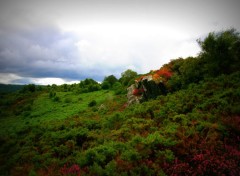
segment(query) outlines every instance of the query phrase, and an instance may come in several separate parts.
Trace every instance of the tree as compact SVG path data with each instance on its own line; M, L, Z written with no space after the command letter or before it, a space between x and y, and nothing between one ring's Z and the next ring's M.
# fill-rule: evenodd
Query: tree
M30 84L26 85L22 88L21 92L25 92L23 93L28 92L35 92L36 88L35 84Z
M112 87L114 83L118 81L118 80L114 75L110 75L110 76L105 77L103 81L104 82L108 82L110 85Z
M109 82L108 81L104 81L101 85L102 89L106 89L105 90L110 88L111 86Z
M203 79L203 74L202 64L201 60L197 57L198 58L189 57L185 59L183 63L180 67L179 69L181 78L182 86L186 87L191 83L197 83Z
M208 72L209 76L216 76L223 73L224 74L228 74L232 72L236 71L240 69L240 59L239 55L240 39L239 33L234 29L230 29L228 30L216 33L215 32L209 33L209 34L203 41L199 40L198 41L199 44L202 50L200 54L200 56L205 63L205 71Z
M80 82L79 85L81 88L84 88L88 86L89 85L93 84L97 84L99 83L94 80L90 78L86 78L86 79Z
M84 80L79 83L80 91L81 92L86 92L84 93L88 92L91 92L96 91L101 89L100 85L99 84L99 83L92 79L87 78L87 79Z
M102 88L104 89L108 89L112 87L113 87L113 86L118 80L114 75L110 75L110 76L105 77L102 84Z
M121 82L124 86L125 84L125 86L129 84L130 81L136 78L138 74L136 74L138 73L130 69L126 70L125 72L121 73L120 83Z

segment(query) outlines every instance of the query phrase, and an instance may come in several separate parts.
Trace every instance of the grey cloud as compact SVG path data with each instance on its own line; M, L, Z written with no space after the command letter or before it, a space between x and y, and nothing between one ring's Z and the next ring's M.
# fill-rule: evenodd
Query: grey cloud
M54 33L51 28L51 30L45 29L46 30L34 31L30 31L28 34L26 31L22 32L14 33L15 34L9 33L7 36L5 31L4 37L1 33L0 37L4 39L0 41L0 67L2 72L13 72L17 73L19 72L24 75L33 74L33 76L38 76L38 73L44 72L49 73L56 71L63 70L68 70L67 66L71 61L72 58L69 58L68 53L74 52L72 46L74 41L73 36L68 36L62 35L59 31L55 30Z
M49 27L44 29L43 28L36 30L20 30L14 33L8 33L6 30L4 33L0 33L0 38L4 39L0 41L0 73L14 73L22 77L33 77L37 78L52 77L56 77L68 79L72 79L79 80L91 77L99 81L100 81L108 74L118 71L116 72L119 73L122 68L114 68L108 67L104 62L99 68L99 65L95 66L92 62L88 67L80 63L82 59L75 45L78 39L78 37L71 33L62 33L54 27L49 29ZM23 78L22 79L21 83L30 81Z

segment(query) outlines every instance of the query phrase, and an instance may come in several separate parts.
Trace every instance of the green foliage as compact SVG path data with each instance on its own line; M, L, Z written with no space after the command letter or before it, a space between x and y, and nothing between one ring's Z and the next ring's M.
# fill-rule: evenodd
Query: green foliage
M202 59L206 64L205 65L205 71L207 71L209 75L214 76L221 74L228 74L239 70L240 66L239 61L240 61L239 52L239 46L240 36L238 32L237 33L235 29L228 29L230 30L222 31L217 33L213 32L208 35L203 41L199 40L199 44L202 49L201 55Z
M150 145L150 146L154 147L158 145L169 146L175 146L173 145L177 144L177 142L172 140L173 139L167 138L166 138L163 136L158 132L154 132L154 133L148 135L144 142L145 142L146 145ZM168 127L168 129L171 129L171 127ZM169 132L167 131L166 131L167 133Z
M65 98L64 102L67 103L71 103L72 102L72 98L68 97L66 98Z
M104 89L105 90L110 88L111 86L111 84L109 82L105 81L101 84L102 89Z
M119 127L121 124L121 123L125 117L119 113L116 113L112 115L106 119L105 123L103 123L105 128L109 128L114 129L115 127L115 129Z
M168 64L164 66L170 67L174 74L173 75L167 84L168 89L173 92L181 89L182 88L187 88L190 84L194 83L198 83L202 80L207 79L213 77L219 76L222 74L230 74L240 70L240 59L239 54L240 42L240 36L238 32L234 29L229 29L229 30L218 32L214 32L210 33L204 40L197 40L202 50L199 55L195 58L191 57L184 59L179 59L173 60Z
M25 99L31 98L27 94L16 99L14 95L7 100L8 95L2 95L5 101L1 100L1 107L15 107L17 102L22 101L22 105L18 106L20 115L12 121L5 117L1 125L1 136L0 141L2 144L0 152L4 159L4 165L0 167L2 174L4 170L11 170L18 166L20 162L26 165L33 165L34 169L26 167L24 172L38 175L45 167L49 168L53 165L58 168L55 173L66 163L79 165L82 174L89 175L93 174L98 175L137 175L144 172L144 175L157 175L161 171L162 175L170 172L165 169L165 165L171 165L175 164L176 159L180 158L185 161L194 156L193 154L202 150L198 146L199 141L207 139L212 146L216 147L221 145L222 140L230 134L238 133L238 128L234 122L224 122L226 126L222 124L221 119L227 115L238 115L238 109L240 97L239 87L240 79L240 72L229 75L223 75L216 78L212 78L198 84L191 84L186 88L137 105L130 106L123 110L121 108L125 102L124 96L117 97L113 92L104 90L81 94L79 95L73 92L63 92L59 91L57 86L49 91L56 92L51 99L49 97L51 93L44 93L34 96L34 102ZM104 114L99 111L94 112L88 106L89 102L94 101L104 105L107 110ZM63 101L55 102L51 100L58 96ZM23 112L30 112L29 116L25 117ZM45 170L46 175L50 175L50 170ZM227 130L231 128L231 133ZM236 118L227 118L232 119L236 120Z
M53 101L58 102L60 102L60 97L56 96L53 98Z
M35 92L36 88L37 87L33 84L29 84L25 86L24 86L21 91L21 92L25 93L26 92Z
M99 83L92 79L87 78L87 79L84 80L79 83L80 91L78 92L83 93L91 92L96 91L97 91L101 89L101 87Z
M171 150L167 149L166 150L157 152L158 157L161 158L165 158L163 159L170 163L174 161L175 157L173 152Z
M103 83L108 83L110 86L111 87L119 80L113 75L109 75L111 76L108 76L104 78Z
M125 85L128 85L130 81L131 81L137 77L137 72L133 71L130 69L126 70L125 72L121 73L121 76L120 81L123 85L127 86Z
M82 88L86 87L85 86L93 84L94 86L94 84L98 84L95 80L87 78L87 79L84 80L79 83L79 86Z
M201 60L197 58L193 58L191 57L186 59L185 59L184 63L181 65L179 69L181 76L182 85L185 86L190 84L191 83L197 83L201 80L203 79L203 73Z
M121 156L121 160L122 158L123 160L133 162L141 159L140 155L136 150L132 148L132 149L125 150L122 154Z
M36 172L33 170L31 170L28 175L29 176L37 176Z
M120 82L115 82L117 83L114 83L112 90L114 90L114 91L116 95L125 94L127 93L125 88L124 88Z
M14 85L4 84L0 84L0 93L6 93L15 92L20 90L25 86L23 85Z
M52 98L56 96L56 92L50 91L49 94L49 98Z

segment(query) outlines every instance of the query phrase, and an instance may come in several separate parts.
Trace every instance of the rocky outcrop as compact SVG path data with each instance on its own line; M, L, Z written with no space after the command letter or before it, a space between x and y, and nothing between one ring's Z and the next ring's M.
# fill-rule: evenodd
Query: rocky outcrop
M139 78L135 80L135 84L133 84L126 90L128 91L127 95L128 101L128 105L129 105L142 102L151 99L155 99L157 96L166 94L167 93L166 84L168 80L172 75L172 74L168 69L164 68L159 70L153 71L149 74L142 76Z
M131 86L127 88L127 90L128 94L127 92L128 104L127 102L128 106L130 106L128 105L139 103L141 99L141 96L137 96L133 94L134 90L138 89L137 88L135 84L132 84Z

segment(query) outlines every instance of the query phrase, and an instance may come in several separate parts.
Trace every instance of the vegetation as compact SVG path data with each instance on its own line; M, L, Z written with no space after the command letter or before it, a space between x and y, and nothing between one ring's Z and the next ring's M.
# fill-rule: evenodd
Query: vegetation
M5 93L14 92L20 90L25 86L23 85L12 85L0 84L0 93Z
M164 83L165 93L140 104L126 106L126 87L141 76L131 70L124 72L119 80L115 79L112 75L105 78L102 85L91 79L86 79L78 84L58 86L54 85L37 88L33 85L27 85L22 91L0 94L0 175L60 175L165 175L240 175L240 83L239 34L233 29L217 33L210 33L204 40L199 42L203 50L197 57L181 58L173 60L162 67L161 74L171 74L171 78ZM104 87L104 83L108 83L109 87ZM166 69L171 72L162 71Z

